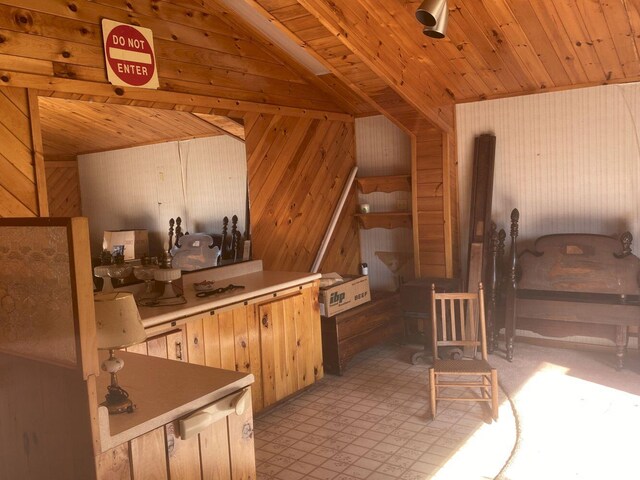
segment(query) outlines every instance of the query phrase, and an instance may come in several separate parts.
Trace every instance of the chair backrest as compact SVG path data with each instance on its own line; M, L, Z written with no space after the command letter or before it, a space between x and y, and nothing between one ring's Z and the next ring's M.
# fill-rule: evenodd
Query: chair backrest
M487 360L486 333L484 307L484 296L482 283L479 283L478 292L468 293L436 293L435 287L432 283L431 298L432 344L434 358L439 358L438 347L462 347L466 356L475 357L479 346L483 360Z

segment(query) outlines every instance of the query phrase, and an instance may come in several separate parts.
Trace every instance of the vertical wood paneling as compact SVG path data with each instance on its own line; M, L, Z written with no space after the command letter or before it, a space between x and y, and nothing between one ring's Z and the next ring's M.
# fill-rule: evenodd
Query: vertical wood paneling
M245 232L246 194L246 155L243 143L227 136L218 136L207 138L167 143L78 156L78 162L82 200L82 213L90 219L92 250L95 255L102 248L103 230L145 228L149 230L150 252L157 255L168 240L167 233L170 218L182 217L182 230L190 232L222 233L222 217L235 215L239 217L238 226L241 232Z
M245 121L252 236L254 257L262 259L265 269L309 271L350 171L355 164L354 124L322 120L310 120L262 114L246 114ZM325 257L327 264L341 273L356 273L354 258L359 259L359 247L346 232L353 231L355 223L351 213L343 212ZM325 266L321 264L321 271L326 271Z
M637 195L640 178L639 164L640 152L640 84L616 85L459 105L457 111L458 158L460 167L461 253L466 256L470 188L474 137L482 133L495 133L497 141L492 215L500 226L507 227L510 210L516 206L520 211L520 240L525 247L528 241L545 234L571 232L613 234L630 230L636 239L640 239L640 213Z
M131 465L133 476L136 480L164 480L168 479L167 465L165 461L167 451L164 427L160 427L130 441Z
M27 89L2 87L0 91L0 217L13 217L22 216L27 217L40 215L40 208L38 204L38 187L36 179L36 168L34 160L34 149L29 98Z
M456 245L451 240L451 232L455 230L455 217L452 213L456 210L455 188L450 183L455 180L455 166L450 160L451 145L444 146L447 136L424 121L415 127L415 164L412 172L415 191L414 233L417 237L414 243L417 247L416 269L420 277L454 277L457 273L451 260Z
M411 174L411 146L410 137L382 115L356 119L356 153L359 177ZM362 261L368 264L370 288L374 290L384 290L393 291L397 289L400 281L406 281L413 278L413 261L412 230L407 228L389 229L376 228L360 230L360 246ZM374 193L364 194L358 191L358 203L369 203L372 212L411 211L411 192ZM375 252L396 252L403 265L399 271L393 271L377 256Z

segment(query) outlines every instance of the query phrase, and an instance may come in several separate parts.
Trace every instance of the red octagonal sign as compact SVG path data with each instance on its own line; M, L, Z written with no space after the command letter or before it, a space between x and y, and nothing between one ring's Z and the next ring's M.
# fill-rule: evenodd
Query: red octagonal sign
M103 19L102 23L103 29L104 48L107 67L108 79L113 85L118 85L155 88L159 88L153 43L153 36L151 30Z

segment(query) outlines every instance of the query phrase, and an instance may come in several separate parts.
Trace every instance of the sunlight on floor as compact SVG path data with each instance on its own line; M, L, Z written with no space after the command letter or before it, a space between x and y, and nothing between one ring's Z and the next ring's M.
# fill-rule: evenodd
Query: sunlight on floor
M293 480L306 479L329 480L425 480L433 478L459 480L471 480L495 477L509 457L515 441L515 421L509 404L501 393L500 421L489 424L490 412L486 405L475 402L441 402L436 420L432 421L428 412L427 364L411 365L408 361L415 350L407 347L384 346L371 349L354 359L343 377L327 376L309 391L257 418L255 422L256 453L258 480ZM481 451L480 455L474 457L474 450Z
M521 423L522 434L515 461L508 469L509 478L518 479L563 478L629 478L637 473L637 433L640 429L640 397L571 376L571 371L562 366L544 362L513 396Z

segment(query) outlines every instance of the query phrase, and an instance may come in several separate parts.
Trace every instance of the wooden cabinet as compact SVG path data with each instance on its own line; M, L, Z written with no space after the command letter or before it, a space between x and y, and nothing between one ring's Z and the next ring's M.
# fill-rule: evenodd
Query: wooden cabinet
M95 464L98 480L182 479L221 478L253 478L255 474L253 423L250 394L250 376L226 370L212 369L144 356L120 353L126 367L119 373L120 381L131 386L131 395L138 408L129 416L110 416L105 412L98 412L101 433L100 441L103 451L97 455ZM211 418L208 425L201 412L212 409L216 412L222 412L219 417ZM109 378L99 378L98 391L105 391ZM192 421L181 434L180 421L189 422L189 416Z
M356 354L373 346L392 339L400 339L404 332L404 325L400 307L398 294L387 292L378 292L372 296L371 301L346 311L330 317L322 317L322 339L323 355L325 368L328 373L342 375L348 361Z
M101 454L96 457L97 480L131 480L208 479L240 479L255 478L255 463L251 405L242 415L230 415L210 425L196 435L186 440L180 438L178 422L174 421L117 446Z
M127 348L126 351L141 354L162 358L166 358L174 360L186 361L186 353L184 341L184 331L180 328L176 328L167 332L151 336L144 342Z
M313 303L317 304L317 290L314 298L312 289L307 288L288 296L257 304L255 313L259 319L263 397L263 407L266 407L310 385L323 376L321 351L321 338L319 317Z
M313 283L291 288L176 321L171 330L164 332L155 327L151 329L152 335L145 344L137 345L127 350L151 355L155 352L171 352L182 351L182 360L192 363L253 374L255 379L252 389L253 409L257 412L310 385L323 376L321 335L318 301L318 283Z

